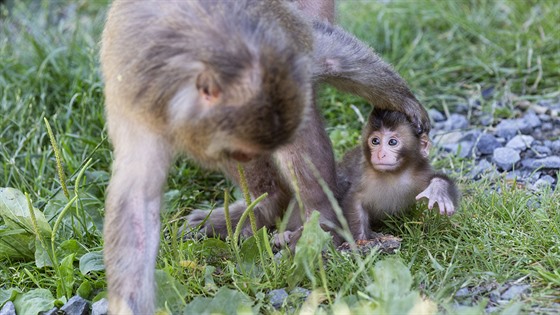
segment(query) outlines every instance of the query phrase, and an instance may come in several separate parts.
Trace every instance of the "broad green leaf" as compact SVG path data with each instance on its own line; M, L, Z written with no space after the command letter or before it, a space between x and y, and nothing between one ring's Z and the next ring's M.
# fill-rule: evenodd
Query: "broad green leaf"
M297 244L294 259L294 265L291 273L287 279L290 287L294 287L306 276L311 280L313 284L316 282L314 272L319 265L318 261L322 258L322 251L331 239L330 234L326 232L320 227L319 220L319 212L313 211L308 221L304 226L302 235Z
M45 239L45 241L49 247L49 248L45 249L42 244L38 239L35 239L35 247L34 245L35 250L34 254L35 260L35 264L38 268L42 268L46 266L53 266L53 264L49 255L49 251L51 250L50 245L51 247L50 237L49 239Z
M91 252L84 255L80 258L79 265L80 272L84 275L92 271L101 271L105 269L103 258L103 254L101 250L96 252Z
M88 300L93 291L93 288L91 282L87 280L84 280L80 285L77 290L77 294L83 298Z
M413 280L409 270L399 259L387 258L387 259L377 262L374 268L374 284L371 292L373 296L382 300L387 300L410 292L411 285Z
M75 254L71 254L67 256L60 262L59 271L61 275L60 283L64 290L63 292L66 293L66 298L70 298L72 293L75 280L74 275L74 270L73 265ZM59 294L59 297L64 296L61 294Z
M250 298L242 292L236 291L225 287L221 287L214 297L197 297L185 307L183 314L192 314L205 315L216 314L233 315L243 313L251 312L251 305L253 304Z
M68 255L73 253L77 257L79 257L87 253L85 247L86 246L81 246L79 242L77 240L73 239L68 239L62 242L63 243L58 244L56 249L57 257L65 257Z
M403 264L401 260L391 257L376 263L374 267L374 282L366 287L366 291L371 294L377 305L371 305L371 303L361 304L361 308L368 307L372 307L372 314L435 314L437 310L437 306L430 300L423 300L418 292L411 289L413 281L412 276L408 268Z
M35 230L33 226L26 197L21 191L13 188L0 188L0 215L4 220L5 224L12 229L24 229L27 233L35 234ZM40 234L46 237L50 237L51 233L51 228L43 213L37 209L33 208L37 222L38 229Z
M18 293L20 293L19 289L11 288L9 289L0 289L0 305L2 305L6 302L12 300L14 300Z
M16 314L37 314L43 311L47 311L53 308L55 299L53 297L50 291L45 289L35 289L26 293L20 294L16 297L14 301L14 305L16 309Z
M162 270L156 270L155 275L157 286L156 298L157 302L157 307L161 309L166 309L170 310L172 314L175 314L185 307L184 297L187 291L187 287L183 285L169 274Z
M34 252L33 248L28 244L32 244L34 240L34 236L27 232L23 229L9 229L5 226L0 226L0 259L9 258L12 260L31 260L34 256Z

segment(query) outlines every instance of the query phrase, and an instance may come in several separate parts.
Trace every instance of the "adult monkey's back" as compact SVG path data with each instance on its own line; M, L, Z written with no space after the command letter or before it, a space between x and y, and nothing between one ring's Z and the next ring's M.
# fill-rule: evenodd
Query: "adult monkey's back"
M306 155L319 165L320 172L332 188L336 187L332 151L316 110L312 103L312 74L326 80L334 78L333 84L367 97L361 91L395 100L387 106L407 112L413 121L427 124L425 110L416 102L415 111L407 111L391 91L376 88L375 79L381 77L368 69L357 69L372 75L359 75L357 82L352 79L356 73L346 69L346 56L318 54L312 52L314 39L323 47L335 48L346 43L328 43L345 34L318 22L313 29L283 1L240 0L224 1L117 1L112 5L102 39L101 62L105 85L106 107L109 135L113 143L115 160L106 203L105 240L105 260L109 292L110 314L148 314L154 311L154 271L160 231L159 214L161 197L169 166L177 153L185 154L206 167L219 168L235 179L235 161L249 161L249 184L254 196L261 188L279 195L267 198L263 212L283 204L291 198L288 167L293 161L297 180L304 189L304 208L321 210L323 223L335 221L333 211L301 157ZM374 69L380 67L375 55L370 52ZM406 88L405 83L397 80L396 92ZM322 3L316 0L301 0L300 3Z

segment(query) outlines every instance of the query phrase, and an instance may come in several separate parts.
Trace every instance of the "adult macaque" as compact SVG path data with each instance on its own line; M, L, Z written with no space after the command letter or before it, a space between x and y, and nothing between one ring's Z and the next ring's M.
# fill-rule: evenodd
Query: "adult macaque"
M256 208L257 228L264 226L272 227L282 216L294 196L288 167L293 164L306 210L316 209L320 211L324 220L321 221L324 228L331 231L338 225L332 206L327 200L315 177L305 165L303 158L307 156L312 160L331 190L339 193L334 172L330 167L334 165L334 159L330 142L326 134L317 109L313 106L306 124L298 132L293 142L280 148L273 154L244 165L249 179L249 188L253 197L269 192L268 198ZM426 111L414 96L402 78L369 47L339 27L317 20L313 22L312 34L314 43L313 56L313 81L328 83L343 91L349 92L363 97L378 108L397 110L404 113L411 120L416 134L430 131L430 122ZM223 207L211 211L195 210L187 217L188 225L192 227L202 224L202 230L209 235L225 237L227 232ZM279 238L290 243L290 237L297 240L302 223L301 210L296 206L296 210L288 222L286 233ZM235 226L246 206L243 200L230 205L231 219ZM230 163L225 172L238 183L236 165ZM247 221L242 232L248 236L252 231ZM335 233L335 243L342 240Z
M338 167L339 184L343 193L342 206L351 231L356 240L368 239L371 230L370 224L378 221L389 215L393 215L406 210L418 200L422 198L428 198L428 208L432 209L436 202L441 214L453 215L458 205L459 192L454 182L446 175L435 172L428 161L429 145L427 133L417 134L415 128L401 112L374 109L370 115L362 133L362 146L349 151L344 157Z
M115 314L151 314L154 310L154 271L159 240L161 198L169 167L177 154L184 154L205 167L222 169L229 178L238 183L237 162L243 162L252 197L268 192L268 196L255 211L259 227L273 224L284 212L293 197L291 169L301 190L301 199L305 209L295 211L287 228L294 232L300 228L307 212L316 209L321 212L321 222L327 230L337 225L333 208L304 159L309 157L329 187L335 191L337 184L332 149L313 99L313 82L322 80L363 96L377 105L405 112L420 128L429 129L429 121L425 110L409 91L404 81L368 48L340 29L319 21L313 23L296 8L311 13L313 4L327 4L333 1L301 0L294 3L279 0L117 1L112 4L102 38L101 63L104 80L108 131L114 147L113 173L107 195L105 229L105 259L109 296L109 312ZM223 209L216 209L204 225L204 232L225 236ZM246 205L240 202L229 207L234 226ZM188 218L192 226L202 222L207 212L195 211Z

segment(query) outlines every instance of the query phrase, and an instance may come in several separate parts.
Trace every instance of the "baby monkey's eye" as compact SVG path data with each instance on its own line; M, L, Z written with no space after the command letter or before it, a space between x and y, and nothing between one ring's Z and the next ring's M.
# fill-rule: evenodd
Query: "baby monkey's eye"
M375 137L374 136L371 140L371 143L374 145L379 145L380 143L380 142L379 138Z
M390 139L388 143L390 146L396 146L398 144L398 140L394 139Z

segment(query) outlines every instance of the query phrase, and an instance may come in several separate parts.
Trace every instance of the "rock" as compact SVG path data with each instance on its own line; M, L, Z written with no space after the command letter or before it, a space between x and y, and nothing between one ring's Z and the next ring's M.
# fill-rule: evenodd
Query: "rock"
M455 297L466 297L470 295L470 291L467 287L463 287L456 292Z
M484 115L479 118L479 123L483 126L490 126L494 120L492 116L490 115Z
M57 315L58 313L58 308L56 307L53 308L47 311L41 312L39 312L39 315Z
M554 127L552 123L548 122L544 123L543 122L541 129L544 131L550 131L554 129Z
M516 163L520 160L519 152L510 148L496 148L493 153L493 162L499 167L505 171L511 170Z
M552 119L549 115L543 114L539 114L538 117L541 121L542 122L548 122Z
M445 116L440 112L437 110L433 109L429 109L428 112L429 116L431 117L434 122L440 122L445 120Z
M539 146L533 146L532 149L537 152L539 156L544 157L549 155L553 152L552 151L548 146L541 145L537 145Z
M16 315L15 308L15 307L12 301L7 301L2 308L1 310L0 308L0 315Z
M458 148L458 156L462 158L465 158L473 155L474 146L474 142L465 141L461 141Z
M474 142L461 141L463 142L461 142L457 144L447 144L442 146L446 151L451 152L456 155L462 158L466 158L467 157L472 156L474 146Z
M494 87L492 86L489 87L481 91L481 96L486 100L490 98L494 95Z
M513 285L505 291L501 296L502 299L506 300L510 300L520 296L523 292L530 288L530 285Z
M444 133L440 133L434 134L433 139L433 141L434 145L438 146L439 145L443 146L447 144L455 144L459 143L462 138L464 134L461 132L456 131L454 132Z
M267 295L270 302L275 309L280 309L288 297L288 294L285 289L277 289L270 291Z
M464 103L456 105L453 111L456 113L461 113L465 114L468 113L469 109L469 106L474 107L480 107L480 102L477 100L473 100L475 101L469 101L469 104L464 104Z
M508 182L509 181L524 182L524 181L525 178L527 173L522 171L518 169L510 171L507 173L506 173L505 178Z
M88 315L89 313L89 304L86 300L81 297L77 295L75 295L63 306L62 306L60 310L64 312L67 315Z
M106 298L102 298L102 299L92 304L92 315L107 315L108 313L108 301Z
M448 131L462 129L466 129L468 126L468 121L466 117L462 115L456 114L451 114L448 120L445 121L443 128Z
M560 154L560 140L552 141L549 147L551 148L552 152L556 154Z
M540 159L532 159L525 161L524 166L525 166L532 169L542 168L553 169L560 169L560 156L551 156Z
M493 165L491 163L484 159L483 159L469 172L469 176L474 179L478 179L482 176L481 175L490 171L493 169Z
M515 135L506 145L506 147L511 148L518 151L523 151L531 146L531 145L534 141L534 137L527 135Z
M496 148L498 148L502 147L502 144L493 136L489 134L482 134L479 139L476 145L477 150L482 154L492 154Z
M471 130L466 132L461 138L460 141L463 141L474 142L481 136L482 132L479 130L474 129L476 130Z
M534 189L538 190L545 189L552 186L555 182L556 181L553 177L549 175L546 175L536 181L534 185L533 184Z
M491 302L497 303L499 301L500 297L500 289L496 289L489 292L489 298Z
M532 128L537 128L541 126L542 124L541 120L540 119L534 111L527 111L523 117L521 118Z
M514 137L519 132L523 134L531 133L532 129L531 126L527 122L522 119L508 119L506 120L502 120L496 127L496 134L500 137L502 137L508 140Z

